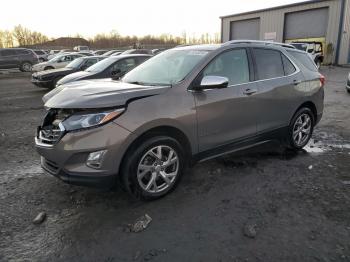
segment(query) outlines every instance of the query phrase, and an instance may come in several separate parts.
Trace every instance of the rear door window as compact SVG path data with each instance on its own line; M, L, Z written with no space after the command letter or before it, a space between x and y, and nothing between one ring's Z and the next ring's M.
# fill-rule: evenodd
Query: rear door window
M241 84L249 82L249 64L246 49L235 49L233 50L227 51L219 55L210 62L208 66L204 69L203 73L203 77L206 76L220 76L228 78L229 82L229 85L234 85Z
M285 75L284 70L281 54L279 51L270 49L257 48L253 48L253 52L255 60L258 80L270 79L272 78L281 77Z

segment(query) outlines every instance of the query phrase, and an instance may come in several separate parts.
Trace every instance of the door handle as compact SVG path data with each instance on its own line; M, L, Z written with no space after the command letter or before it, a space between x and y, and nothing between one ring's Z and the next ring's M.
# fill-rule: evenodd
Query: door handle
M293 84L296 85L297 85L301 84L301 80L293 80Z
M259 90L255 89L251 89L250 88L246 89L243 93L246 95L251 95L257 92Z

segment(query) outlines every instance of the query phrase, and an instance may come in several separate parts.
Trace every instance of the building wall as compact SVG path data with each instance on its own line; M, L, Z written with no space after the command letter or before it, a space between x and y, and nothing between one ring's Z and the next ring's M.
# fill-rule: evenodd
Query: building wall
M345 12L344 23L343 27L342 38L339 55L339 63L342 64L350 63L350 0L346 0L345 5Z
M265 33L269 33L276 32L276 37L275 41L283 42L284 24L284 18L286 13L299 11L324 7L329 7L328 24L326 34L326 46L330 43L332 43L335 49L337 45L341 8L341 0L330 0L326 1L302 4L294 6L277 9L253 12L248 14L237 15L222 17L222 41L225 42L229 40L230 34L230 22L233 21L256 18L260 18L261 23L260 26L260 39L264 41ZM350 17L350 6L349 0L347 0L346 7L347 10L346 15L346 22L344 26L346 28L347 33L343 34L343 38L341 44L339 59L340 64L347 63L348 58L347 57L349 47ZM335 50L333 57L328 58L334 62L335 56Z

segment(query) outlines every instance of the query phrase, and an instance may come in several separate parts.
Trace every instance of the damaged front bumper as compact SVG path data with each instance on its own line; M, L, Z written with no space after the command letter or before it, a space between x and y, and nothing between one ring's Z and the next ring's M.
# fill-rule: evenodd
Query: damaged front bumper
M97 187L109 187L113 186L117 176L121 160L124 153L124 143L131 134L130 132L114 122L111 122L103 126L74 132L67 132L61 129L59 134L56 132L42 134L47 131L39 126L35 141L36 148L41 157L41 167L50 174L58 178L67 183L77 185ZM103 158L99 166L94 168L86 164L90 154L100 150L104 150Z

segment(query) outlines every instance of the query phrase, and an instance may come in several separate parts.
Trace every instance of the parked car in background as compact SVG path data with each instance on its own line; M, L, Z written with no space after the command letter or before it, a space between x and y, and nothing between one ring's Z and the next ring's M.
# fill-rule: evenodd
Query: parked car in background
M39 62L38 57L32 50L23 48L3 48L5 49L0 49L0 69L8 69L17 68L22 71L24 72L28 72L32 71L32 67Z
M36 136L36 148L42 157L41 164L46 171L66 182L77 185L104 186L110 187L117 183L136 198L152 200L164 196L176 187L187 165L275 140L294 150L300 150L307 144L312 135L314 127L322 118L324 99L324 79L306 53L290 47L276 44L232 41L221 45L209 45L180 47L163 52L155 56L126 74L121 81L82 81L70 85L46 100L45 105L49 110Z
M80 54L86 56L94 56L94 54L88 51L79 51L81 52L76 52L76 54Z
M153 55L153 52L151 50L143 49L129 49L131 50L127 50L123 52L121 53L123 54L148 54Z
M68 53L70 54L66 54L58 55L52 59L48 61L37 64L33 66L32 70L35 72L46 70L61 68L65 67L68 64L74 60L79 57L81 57L84 55L73 53Z
M76 46L72 49L79 52L82 51L88 51L89 49L89 47L87 46Z
M110 56L115 53L119 52L120 53L124 51L118 50L111 50L109 51L105 53L104 52L104 56Z
M43 50L35 50L34 48L33 52L38 56L39 63L40 62L48 61L48 53L47 53Z
M115 78L119 78L132 69L145 61L151 57L150 55L122 55L118 56L111 56L95 64L84 71L74 73L66 76L57 82L57 86L58 86L72 82L82 80L92 79L111 78L111 77Z
M89 57L80 57L71 62L63 68L47 70L39 72L33 73L31 82L38 87L53 88L55 87L57 82L63 77L75 72L82 71L88 68L94 64L106 58L102 56L91 56Z
M324 58L322 42L317 42L309 41L311 42L305 41L301 42L293 42L290 44L294 46L298 49L306 52L309 53L312 58L319 69L323 62Z
M120 56L118 55L122 54L122 52L116 52L111 55L109 56Z
M107 50L96 50L92 52L94 55L103 55L109 51Z
M349 94L350 92L350 73L349 73L347 81L346 89Z
M63 50L51 50L49 55L48 58L48 60L50 60L58 55L63 54L71 53L71 50L67 49L61 49ZM54 51L52 54L51 53L53 51Z

